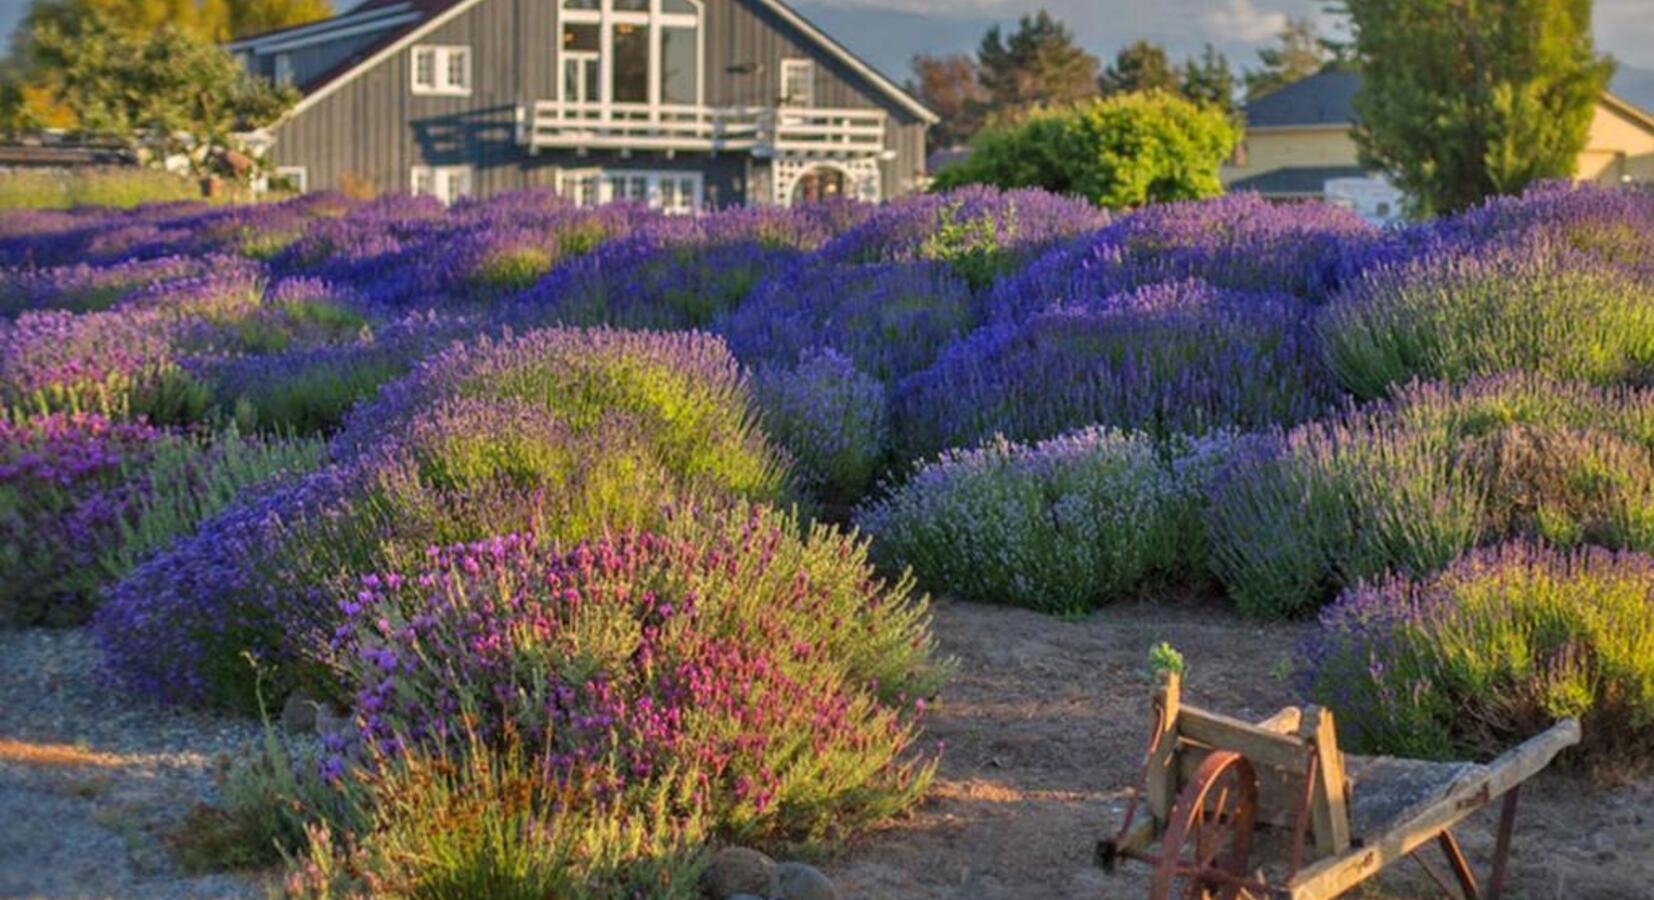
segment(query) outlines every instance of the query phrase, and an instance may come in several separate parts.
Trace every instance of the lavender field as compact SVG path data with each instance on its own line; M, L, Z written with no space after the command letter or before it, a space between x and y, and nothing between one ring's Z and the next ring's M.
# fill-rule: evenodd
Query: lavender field
M1118 214L1043 192L972 189L874 206L835 204L670 217L622 204L584 210L542 193L458 203L316 195L260 206L161 205L0 215L0 626L78 630L95 644L107 689L141 702L257 721L304 700L350 720L310 744L273 741L239 755L208 818L183 822L180 852L197 867L274 871L293 895L699 897L710 852L728 843L821 854L920 807L951 753L928 730L961 664L937 637L930 598L1029 607L1056 628L1112 605L1196 594L1224 613L1212 622L1279 635L1287 661L1257 659L1254 676L1336 710L1347 749L1445 758L1486 757L1563 716L1581 717L1586 735L1567 775L1585 785L1648 775L1654 750L1654 193L1550 184L1452 217L1383 231L1332 205L1272 205L1248 194Z

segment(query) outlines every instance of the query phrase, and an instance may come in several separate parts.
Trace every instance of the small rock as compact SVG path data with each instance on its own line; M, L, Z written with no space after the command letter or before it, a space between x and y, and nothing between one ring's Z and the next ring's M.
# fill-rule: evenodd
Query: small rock
M839 900L840 895L830 879L817 868L800 862L788 862L775 865L773 896L780 900Z
M317 723L318 703L299 692L295 692L287 698L281 713L282 728L289 734L303 734L315 730Z
M770 892L776 865L767 855L751 849L742 847L726 847L715 854L703 875L703 886L710 897L719 900L741 895L764 895Z

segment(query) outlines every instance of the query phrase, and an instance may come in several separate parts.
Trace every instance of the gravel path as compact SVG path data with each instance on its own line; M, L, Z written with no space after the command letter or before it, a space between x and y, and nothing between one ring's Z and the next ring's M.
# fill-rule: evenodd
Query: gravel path
M98 652L82 631L0 631L0 897L257 897L264 892L249 880L227 875L184 877L171 864L164 842L169 831L192 806L212 798L215 773L261 732L257 723L223 719L158 707L107 688L97 677Z

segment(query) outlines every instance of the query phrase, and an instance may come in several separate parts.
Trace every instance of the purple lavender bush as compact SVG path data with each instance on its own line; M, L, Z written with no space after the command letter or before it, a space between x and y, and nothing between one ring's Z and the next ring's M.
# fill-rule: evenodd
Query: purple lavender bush
M980 185L941 193L911 195L879 206L866 220L822 248L817 261L828 264L927 261L946 264L977 291L983 289L998 276L1015 268L1039 250L1072 236L1100 228L1107 220L1107 213L1082 199L1063 197L1035 189L1005 190Z
M783 455L759 432L747 382L721 342L708 335L558 329L450 346L352 414L334 444L336 464L295 485L243 501L125 578L95 623L115 674L133 688L165 699L251 708L254 676L241 657L249 649L270 663L282 688L302 682L325 694L340 689L315 664L314 647L326 641L338 618L325 599L353 575L418 561L426 547L513 532L531 533L548 542L568 544L617 529L654 527L672 509L691 502L713 507L736 498L773 502L791 497L790 475Z
M1269 618L1312 611L1339 591L1393 571L1423 578L1474 547L1517 537L1539 538L1563 547L1587 544L1635 550L1654 549L1654 394L1634 390L1593 388L1528 374L1509 374L1461 385L1419 384L1402 389L1393 398L1274 435L1253 452L1240 455L1217 482L1208 519L1212 568L1244 611Z
M1422 577L1397 576L1353 588L1321 614L1319 631L1308 643L1302 678L1308 695L1336 711L1348 745L1364 752L1440 758L1490 757L1566 716L1580 719L1584 738L1576 756L1604 774L1621 775L1654 766L1654 557L1594 548L1567 551L1524 541L1473 551L1438 574Z
M808 352L829 349L847 356L859 369L888 384L929 365L945 345L968 332L975 322L969 287L946 266L930 261L827 266L801 266L758 286L746 302L714 323L714 329L725 337L736 356L749 365L795 366Z
M1003 322L986 326L947 348L933 366L906 379L895 391L892 413L898 451L909 458L932 455L948 447L970 446L998 433L1014 441L1038 440L1092 424L1147 431L1157 436L1229 428L1252 429L1302 421L1324 411L1335 395L1307 322L1304 303L1284 294L1264 295L1216 288L1199 282L1175 282L1147 287L1045 312L1022 323Z
M1585 253L1539 239L1511 245L1479 245L1422 255L1403 264L1376 266L1355 280L1323 310L1318 327L1330 364L1343 384L1358 397L1372 400L1413 379L1462 381L1477 376L1519 370L1599 384L1648 384L1654 375L1654 279L1637 276Z
M1208 483L1231 443L1227 436L1175 440L1169 447L1144 434L1092 427L1026 446L998 438L976 449L947 451L859 513L856 524L872 536L877 560L894 569L910 567L925 587L959 598L1024 606L1049 612L1072 613L1135 594L1156 580L1201 581L1205 567L1200 511Z
M859 501L884 468L888 451L888 427L884 385L859 371L848 358L831 349L807 352L795 368L761 367L754 374L754 391L767 434L793 457L798 483L819 498L838 507Z
M0 419L0 623L72 625L85 620L100 600L101 591L145 557L234 501L240 492L271 479L315 467L324 452L320 442L244 439L233 432L215 436L162 431L141 422L123 424L95 414L56 413L25 420Z
M1377 232L1351 211L1325 204L1273 205L1252 194L1241 193L1217 199L1156 204L1119 218L1102 229L1063 244L996 283L985 302L990 318L1021 320L1048 308L1163 282L1199 279L1223 288L1270 293L1287 292L1313 303L1325 299L1358 270Z

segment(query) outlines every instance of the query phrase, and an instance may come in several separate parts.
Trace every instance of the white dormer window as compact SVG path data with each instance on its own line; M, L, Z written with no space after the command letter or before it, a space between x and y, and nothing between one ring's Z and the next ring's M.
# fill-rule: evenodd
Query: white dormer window
M806 59L784 59L781 63L780 105L807 108L815 106L815 66L813 61Z
M460 46L419 45L412 48L412 93L425 95L468 96L471 92L471 56L469 46Z

